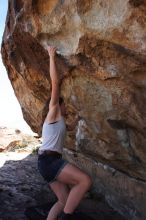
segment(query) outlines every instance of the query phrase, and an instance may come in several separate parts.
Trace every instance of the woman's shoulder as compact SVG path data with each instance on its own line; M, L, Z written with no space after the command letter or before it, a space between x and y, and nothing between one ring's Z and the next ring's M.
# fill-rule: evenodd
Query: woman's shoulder
M44 120L44 124L54 124L61 121L62 120L64 120L63 116L59 115L61 116L54 118L51 119L46 117L45 122Z
M55 110L51 108L48 113L45 119L46 122L47 120L47 123L51 123L57 121L61 118L61 113L60 108L59 108Z

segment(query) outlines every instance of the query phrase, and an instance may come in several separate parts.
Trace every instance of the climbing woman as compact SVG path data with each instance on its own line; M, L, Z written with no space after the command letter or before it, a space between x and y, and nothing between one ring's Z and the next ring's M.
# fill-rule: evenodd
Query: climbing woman
M66 115L64 99L60 97L60 77L55 64L56 58L56 48L49 45L48 51L50 58L50 75L52 87L51 96L50 101L48 107L48 112L43 124L42 133L42 144L38 152L38 166L40 173L43 177L49 184L50 187L57 197L58 201L52 207L48 214L47 220L57 220L59 217L59 220L69 220L77 207L81 201L85 194L89 189L91 185L91 178L85 173L75 166L71 164L62 158L62 153L66 131L66 127L64 117ZM73 125L67 126L68 130L74 129L79 119L77 117ZM68 185L74 185L69 191Z

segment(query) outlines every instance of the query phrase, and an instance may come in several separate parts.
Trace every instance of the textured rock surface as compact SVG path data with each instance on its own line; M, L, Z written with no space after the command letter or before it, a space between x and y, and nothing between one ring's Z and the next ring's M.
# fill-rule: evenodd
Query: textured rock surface
M73 120L74 115L79 112L83 119L79 121L78 127L74 132L69 134L67 140L67 147L75 151L79 151L83 157L83 159L85 154L87 158L92 159L92 166L96 169L96 162L100 162L125 174L123 177L111 176L113 183L111 187L107 188L106 194L114 195L111 204L117 209L127 216L131 215L135 219L142 219L146 218L146 214L144 210L146 205L146 194L145 187L141 187L141 181L145 186L146 176L146 110L146 29L145 25L146 19L146 4L145 0L95 0L48 0L27 1L19 0L10 1L2 47L2 52L3 60L16 95L20 103L24 117L27 122L35 132L40 132L42 120L42 111L50 93L49 68L49 58L45 48L47 44L55 45L58 49L58 54L57 61L62 80L61 91L66 103L69 116L67 119L69 121ZM131 197L123 194L123 190L128 191L124 184L126 177L128 182L131 180L131 184L134 184L131 178L136 180L135 186L143 195L143 202L142 204L137 190L133 190L133 196L138 199L131 201ZM117 183L114 179L119 179L123 188L122 192L117 191ZM85 159L84 162L87 170L88 164ZM101 178L101 187L105 180ZM93 175L93 170L91 169L89 174ZM117 201L121 204L117 208Z
M26 220L24 213L25 209L30 206L36 205L40 203L48 202L48 196L52 200L54 196L53 195L44 181L39 174L36 166L37 162L36 156L32 155L29 155L29 153L6 153L8 154L1 153L1 162L3 161L3 167L1 163L0 165L0 201L1 205L0 210L0 220L12 220L17 219Z

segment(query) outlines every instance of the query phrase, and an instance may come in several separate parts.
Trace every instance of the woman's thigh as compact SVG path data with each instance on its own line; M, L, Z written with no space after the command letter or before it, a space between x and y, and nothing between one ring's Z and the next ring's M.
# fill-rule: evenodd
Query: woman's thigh
M66 184L69 184L74 185L82 181L90 181L90 177L85 173L77 167L69 163L68 163L62 170L58 176L57 175L57 180Z

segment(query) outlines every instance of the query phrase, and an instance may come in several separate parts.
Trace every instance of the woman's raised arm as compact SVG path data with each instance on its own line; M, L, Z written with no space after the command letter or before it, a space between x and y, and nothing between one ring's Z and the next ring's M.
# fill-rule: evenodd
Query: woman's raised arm
M50 58L50 74L52 89L51 94L51 98L49 106L49 109L52 109L50 108L57 106L55 105L59 105L60 87L59 89L60 85L60 80L57 70L56 65L55 61L56 62L55 58L56 54L56 48L51 46L48 47L48 51Z

